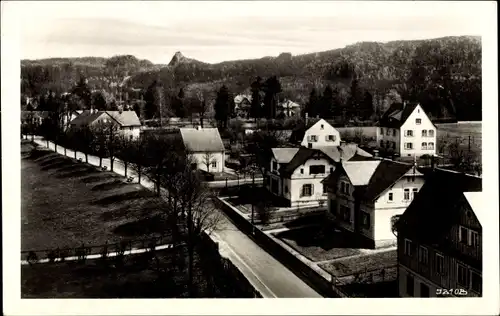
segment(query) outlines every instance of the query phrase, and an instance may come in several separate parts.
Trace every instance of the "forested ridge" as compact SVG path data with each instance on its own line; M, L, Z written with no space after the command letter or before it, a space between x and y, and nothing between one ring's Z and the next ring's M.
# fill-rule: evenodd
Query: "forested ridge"
M252 85L257 77L266 78L276 77L280 83L279 99L291 99L305 106L311 105L310 96L324 99L322 94L334 99L339 109L348 108L355 104L371 104L375 112L384 110L388 104L402 100L417 101L435 118L454 117L460 120L481 120L481 41L479 37L462 36L416 41L396 41L385 43L361 42L338 49L322 52L293 56L286 52L276 57L266 57L258 59L229 61L211 64L184 57L180 52L176 54L169 65L156 65L146 60L139 60L133 56L117 56L110 58L89 57L85 58L57 58L33 61L22 61L21 72L22 95L35 96L48 90L61 92L70 91L82 75L86 77L90 88L107 90L127 78L126 87L145 93L154 81L160 81L166 92L177 96L180 88L188 96L204 91L213 94L224 85L234 95L241 93L252 94Z

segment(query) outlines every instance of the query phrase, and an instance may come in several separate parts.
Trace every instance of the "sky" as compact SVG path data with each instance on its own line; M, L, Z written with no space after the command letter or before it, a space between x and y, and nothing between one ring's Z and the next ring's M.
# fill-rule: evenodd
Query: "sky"
M387 42L392 40L432 38L455 35L479 35L485 27L476 11L478 4L463 2L379 2L302 1L286 2L256 1L252 2L166 1L111 1L87 2L83 1L27 2L16 1L8 5L18 17L21 58L34 59L54 57L75 57L92 56L109 57L115 55L128 54L157 63L168 63L176 51L181 51L184 56L211 63L229 60L275 56L283 52L298 54L321 51L338 48L361 41Z

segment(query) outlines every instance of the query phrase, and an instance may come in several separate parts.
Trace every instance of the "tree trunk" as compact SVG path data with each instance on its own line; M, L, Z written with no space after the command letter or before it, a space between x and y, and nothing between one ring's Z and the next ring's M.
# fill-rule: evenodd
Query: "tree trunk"
M138 170L138 182L140 185L141 181L142 169L139 165Z
M127 166L128 164L125 160L124 163L124 174L126 178L127 176Z
M87 164L88 162L88 155L89 154L85 153L85 158Z
M114 158L111 154L110 159L110 168L111 172L113 172L114 164Z

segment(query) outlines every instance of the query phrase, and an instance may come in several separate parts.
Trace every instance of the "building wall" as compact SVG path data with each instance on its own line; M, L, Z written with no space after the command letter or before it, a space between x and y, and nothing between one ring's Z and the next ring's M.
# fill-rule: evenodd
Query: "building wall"
M120 128L120 132L123 136L127 138L137 139L141 136L140 135L141 130L139 126L134 126L136 127L124 127Z
M340 135L338 131L328 123L325 120L321 119L307 130L304 135L301 145L305 147L309 147L309 144L312 144L312 148L315 148L329 146L340 146ZM317 142L308 142L309 137L314 135L318 136L317 137ZM327 141L326 138L329 135L334 135L335 141Z
M208 153L196 152L198 153L193 153L191 154L193 158L197 161L198 165L198 169L199 169L210 172L223 172L224 170L224 164L225 156L224 152L218 152ZM215 168L210 165L210 166L207 171L207 167L206 164L207 158L211 161L215 161L217 165L216 166Z
M425 154L434 155L436 152L436 136L437 132L436 128L428 117L423 110L419 104L413 112L406 121L401 127L400 153L401 157L406 156L415 156L419 157ZM433 137L422 137L422 130L431 130L435 133ZM434 149L422 149L422 142L427 142L425 143L434 142ZM409 150L404 148L404 144L408 142L413 143L413 149ZM405 130L413 130L413 137L405 136ZM421 119L421 124L417 125L416 121L417 117ZM429 134L427 131L427 135Z
M401 133L399 129L395 128L378 127L376 132L377 146L378 146L382 148L387 148L387 141L392 142L389 144L391 144L389 148L393 148L392 146L393 142L395 145L394 152L399 153L400 153L401 147Z
M329 193L328 204L328 210L336 217L335 221L337 225L354 233L355 229L354 223L355 207L355 201L353 196L354 188L351 183L348 177L344 176L340 176L338 181L336 185L337 185L336 193ZM342 206L347 207L350 211L350 222L344 221L339 215ZM340 183L343 181L349 183L350 192L347 194L342 193L340 190ZM335 204L332 208L331 202L335 200Z
M422 297L421 290L421 284L427 285L429 288L429 297L437 297L436 293L439 286L433 283L421 276L401 265L398 265L398 289L400 297ZM407 293L407 285L408 275L412 276L414 281L412 287L414 292L412 296Z
M294 205L317 205L319 201L326 201L327 197L327 193L323 193L323 184L320 182L325 179L330 173L330 171L334 171L335 167L331 161L325 158L318 159L310 159L296 169L292 174L289 181L285 181L283 189L286 193L286 187L287 185L289 194L285 193L285 197L289 198L293 206ZM321 174L310 174L310 165L325 165L325 173ZM313 194L310 196L301 196L303 184L313 184ZM303 173L300 172L302 168ZM333 170L329 169L333 167Z

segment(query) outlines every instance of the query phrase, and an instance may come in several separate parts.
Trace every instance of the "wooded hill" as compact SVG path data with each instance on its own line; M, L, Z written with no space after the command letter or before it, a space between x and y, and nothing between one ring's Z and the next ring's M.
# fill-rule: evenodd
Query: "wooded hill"
M374 107L385 108L389 102L401 99L421 102L422 106L435 118L454 116L460 120L481 120L481 41L479 37L462 36L412 41L395 41L386 43L368 42L357 43L340 49L294 56L285 52L277 57L266 57L258 59L229 61L211 64L184 57L179 51L168 66L155 65L147 61L140 61L132 56L119 56L112 58L51 59L40 61L22 61L22 91L26 94L33 94L50 87L58 86L65 90L82 72L89 80L89 86L105 86L108 78L130 75L127 86L146 91L153 81L159 78L167 91L175 95L182 87L187 96L201 90L213 93L223 85L227 86L232 94L250 93L250 86L257 76L264 78L278 76L281 86L280 98L288 98L305 105L313 88L321 93L330 85L337 93L341 102L348 104L352 82L355 78L359 86L373 97Z

